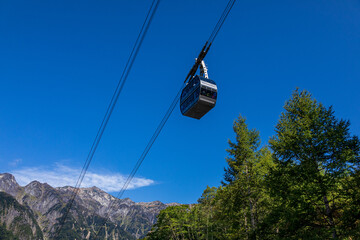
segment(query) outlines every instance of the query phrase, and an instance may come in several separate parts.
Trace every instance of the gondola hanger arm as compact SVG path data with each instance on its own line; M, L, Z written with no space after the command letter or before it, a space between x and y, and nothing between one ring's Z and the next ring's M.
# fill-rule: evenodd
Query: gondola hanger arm
M200 52L193 66L186 77L184 83L185 83L194 76L199 66L205 57L209 50L211 45L212 44L207 42L209 41L207 41Z

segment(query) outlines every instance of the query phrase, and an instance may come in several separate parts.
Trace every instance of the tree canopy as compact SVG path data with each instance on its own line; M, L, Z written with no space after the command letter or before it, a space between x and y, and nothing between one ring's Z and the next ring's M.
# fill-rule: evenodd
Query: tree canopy
M158 222L145 239L338 239L360 239L360 142L358 137L350 135L350 121L336 118L332 107L327 107L313 98L309 92L296 89L285 105L275 129L275 135L269 139L269 146L261 145L259 133L256 129L249 129L245 118L240 116L234 122L235 141L229 140L228 156L222 185L218 187L207 187L196 204L170 207L160 212Z

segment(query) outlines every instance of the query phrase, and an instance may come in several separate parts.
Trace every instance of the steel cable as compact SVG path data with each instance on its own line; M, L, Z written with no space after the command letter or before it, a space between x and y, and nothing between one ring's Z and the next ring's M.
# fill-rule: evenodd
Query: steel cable
M121 198L144 160L149 151L162 130L178 102L183 88L186 84L186 80L188 79L189 73L185 80L184 84L181 87L163 118L155 131L140 157L136 163L133 169L117 196L118 199ZM214 29L209 38L209 39L204 46L201 51L198 58L204 58L212 43L216 37L223 24L226 19L236 0L230 0L227 5ZM96 234L95 238L96 240L103 226L110 220L109 213L107 215L104 222L100 226ZM114 204L114 201L111 201L108 207L106 212L110 211Z
M183 84L175 97L166 113L155 131L144 150L127 179L123 186L115 198L119 199L122 197L128 186L134 177L137 171L141 165L148 153L161 131L165 125L171 114L179 101L182 90L185 85L186 84ZM95 239L97 239L98 235L100 232L103 226L108 222L110 218L109 213L107 213L107 215L105 219L101 225L100 226L96 234ZM113 206L115 201L111 201L108 207L106 212L109 212Z
M100 142L102 136L110 118L118 99L121 92L127 79L129 73L132 67L144 39L160 2L160 0L153 0L144 22L142 26L133 48L129 57L126 64L111 100L96 136L94 140L78 179L74 188L75 188L71 197L67 204L66 211L60 221L59 226L55 234L55 238L57 238L62 229L62 228L69 213L76 197L78 193L82 182L85 176L93 157Z

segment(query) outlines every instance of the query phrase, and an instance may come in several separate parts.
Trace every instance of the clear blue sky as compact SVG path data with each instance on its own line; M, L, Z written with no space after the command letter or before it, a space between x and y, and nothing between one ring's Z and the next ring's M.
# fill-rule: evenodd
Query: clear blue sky
M351 120L351 132L360 136L360 109L359 98L360 82L360 1L321 0L283 1L238 0L206 57L210 78L217 82L219 91L217 106L199 121L181 116L178 105L137 174L139 186L149 185L127 191L125 196L137 201L153 201L195 203L207 185L219 187L225 165L227 140L235 138L231 126L240 113L247 118L249 127L259 129L264 145L274 133L274 128L284 104L296 87L310 91L316 99L328 106L333 105L337 117ZM1 0L0 8L0 171L26 176L20 183L36 179L52 183L61 179L75 186L76 177L83 164L151 2L147 1L31 1ZM129 174L178 90L199 51L211 32L228 1L194 0L175 1L163 0L160 5L90 167L85 186L93 184L101 186L111 178ZM109 182L106 190L116 189L116 182Z

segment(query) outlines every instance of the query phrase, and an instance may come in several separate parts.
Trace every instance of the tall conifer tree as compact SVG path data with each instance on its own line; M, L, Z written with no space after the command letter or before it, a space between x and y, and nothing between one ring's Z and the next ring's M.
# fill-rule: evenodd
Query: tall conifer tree
M259 132L254 129L249 130L246 123L246 119L241 116L240 115L233 125L233 129L236 135L236 142L228 141L230 148L226 150L230 156L226 160L229 166L225 170L223 185L226 185L231 183L239 177L239 173L243 173L247 170L244 169L249 167L249 163L253 162L256 156L256 152L260 144Z
M353 173L351 169L359 166L359 139L355 136L351 136L349 132L350 121L336 119L332 107L327 108L312 98L309 92L296 90L289 101L285 103L285 108L276 127L276 134L269 142L272 149L277 167L272 173L269 178L270 187L278 205L271 217L276 223L278 236L285 239L326 239L331 238L335 239L339 237L340 227L339 217L342 213L344 208L344 179Z
M228 230L227 239L256 239L256 229L259 221L261 221L264 215L264 212L269 201L266 189L264 187L264 178L273 162L270 152L267 147L260 148L260 141L259 132L254 129L249 129L246 123L246 119L241 116L234 122L233 129L236 135L236 142L229 141L230 148L228 149L229 157L226 159L228 166L225 170L223 185L226 187L218 189L217 198L221 216L226 222L228 226Z

